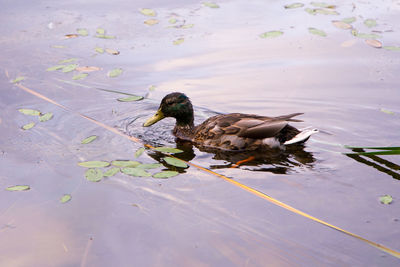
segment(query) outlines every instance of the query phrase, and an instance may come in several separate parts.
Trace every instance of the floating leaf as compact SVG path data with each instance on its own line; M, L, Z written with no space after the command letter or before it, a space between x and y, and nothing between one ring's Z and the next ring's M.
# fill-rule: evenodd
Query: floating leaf
M156 19L149 19L145 21L144 20L144 24L151 26L158 24L160 22Z
M79 162L78 165L83 167L90 168L96 168L107 167L111 164L109 162L103 161L87 161L83 162Z
M370 28L375 27L377 24L376 20L372 19L366 19L364 22L365 25Z
M380 39L381 37L380 35L374 34L360 33L356 30L353 29L351 32L352 34L353 35L359 38L368 39Z
M74 70L81 72L91 72L101 70L101 68L94 66L86 66L82 67L78 67Z
M283 32L279 31L268 31L270 32L266 32L259 35L260 38L273 38L283 35Z
M91 136L90 136L86 138L81 141L81 144L88 144L92 142L96 139L97 139L98 136L94 135L93 135Z
M80 73L78 74L73 76L72 79L75 80L80 80L86 78L88 75L88 73Z
M324 37L326 37L327 36L325 32L321 30L314 28L311 27L309 28L308 29L311 34L318 35Z
M82 36L88 36L88 32L87 29L82 28L78 28L77 31L78 34Z
M14 186L11 186L6 188L7 191L25 191L30 189L30 186L26 185L18 185Z
M175 18L171 18L167 21L171 24L175 24L177 21L177 19Z
M99 182L103 177L103 172L99 169L88 169L85 173L85 175L86 179L92 182Z
M41 122L45 122L53 118L53 113L49 112L44 114L40 116L39 117L39 121Z
M336 27L342 29L351 29L352 27L352 25L344 22L342 21L332 21L332 24Z
M120 98L116 99L121 102L129 102L142 100L144 98L141 96L128 96L130 97Z
M173 177L179 174L178 172L174 171L162 171L153 175L154 178L161 178L163 179Z
M76 34L66 34L65 37L66 38L68 39L72 38L76 38L80 35Z
M187 29L195 27L194 26L194 24L186 24L181 26L182 29Z
M150 164L141 164L137 166L137 168L146 169L154 169L162 167L163 165L159 163L152 163Z
M365 43L373 47L378 48L382 48L382 43L380 41L373 39L368 39L364 41L366 42Z
M211 2L203 2L203 5L210 8L219 8L219 5L215 3Z
M96 52L101 54L104 53L104 49L100 47L95 47L95 50Z
M383 48L387 50L396 51L400 51L400 47L396 46L384 46Z
M94 37L105 39L115 39L115 36L109 35L99 34Z
M122 168L121 171L125 174L132 176L141 177L147 177L151 176L151 173L148 172L143 169L139 168Z
M179 45L183 43L184 42L184 38L179 38L174 41L173 42L174 45Z
M108 72L108 76L113 78L116 77L117 77L121 74L122 74L123 71L122 68L117 68L115 69L114 69Z
M53 45L50 47L55 48L61 49L66 48L66 46L60 45Z
M113 167L109 169L102 175L105 177L109 177L113 176L119 172L120 172L120 168L114 167Z
M65 67L65 65L55 65L57 66L50 67L45 70L47 71L52 71L59 70Z
M155 150L160 152L169 153L181 153L184 151L176 148L168 147L158 147L153 150Z
M14 82L14 84L19 82L25 80L25 78L26 77L20 76L16 78L12 81L13 84Z
M316 15L316 13L315 9L307 8L303 10L307 11L306 12L312 15Z
M394 115L395 113L392 111L382 108L381 107L380 111L390 115Z
M153 10L149 8L142 8L141 10L140 8L140 13L141 13L146 16L156 16L156 12Z
M58 62L60 64L69 63L73 62L77 60L77 58L72 58L68 59L62 60Z
M358 19L355 17L347 17L349 18L345 18L341 20L342 22L350 24L356 21Z
M326 9L322 9L316 8L318 9L314 9L314 11L316 14L331 15L339 15L339 13L337 11L333 10Z
M120 52L114 49L106 48L105 51L109 54L113 55L117 55L121 53Z
M105 33L105 29L101 28L97 28L96 33L100 35L104 35Z
M381 196L379 199L382 204L387 204L385 205L390 204L391 204L393 200L392 196L388 195L383 195L385 196Z
M71 198L72 198L70 194L65 194L61 197L60 201L61 203L65 203L71 200Z
M187 168L188 166L185 162L179 159L170 157L167 157L163 158L165 162L169 164L170 165L177 166L175 167Z
M33 122L29 123L23 126L22 127L23 130L28 130L34 127L36 125L34 124L36 123Z
M138 149L135 153L135 158L137 158L141 156L145 150L146 149L142 147Z
M32 109L27 109L21 108L23 109L19 109L17 110L25 115L38 116L42 113L40 111Z
M322 2L311 2L311 5L318 7L327 8L333 9L337 7L334 5Z
M78 66L77 64L69 64L71 65L67 65L62 68L62 72L66 73L69 72L70 72L76 69Z
M115 160L117 161L113 161L110 163L114 166L121 167L136 167L136 166L140 165L140 163L136 161L124 160Z
M305 5L302 3L291 3L293 4L285 5L284 8L287 9L291 9L303 7Z

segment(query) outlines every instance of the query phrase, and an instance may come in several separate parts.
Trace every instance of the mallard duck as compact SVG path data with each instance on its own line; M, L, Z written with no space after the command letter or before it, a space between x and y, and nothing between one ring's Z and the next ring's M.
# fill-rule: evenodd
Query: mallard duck
M184 93L174 92L165 96L162 100L158 110L155 115L147 120L142 126L146 127L150 126L166 117L172 117L176 119L176 123L173 132L174 136L179 139L190 141L199 146L228 150L255 150L259 148L266 147L274 148L304 142L308 140L310 136L319 131L316 129L309 129L301 131L288 124L290 122L302 122L292 118L304 113L296 113L275 117L270 117L248 114L234 113L217 115L209 118L199 125L195 126L194 123L193 106L189 98Z

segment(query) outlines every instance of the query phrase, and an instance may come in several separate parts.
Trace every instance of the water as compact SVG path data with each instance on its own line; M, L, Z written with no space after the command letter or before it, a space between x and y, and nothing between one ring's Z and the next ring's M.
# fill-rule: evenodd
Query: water
M3 1L1 15L0 62L0 130L0 188L19 184L30 184L31 190L23 192L2 192L0 196L0 266L7 266L233 266L366 266L394 266L399 260L356 239L287 211L194 167L187 168L179 176L164 180L131 177L120 174L93 184L84 178L85 170L77 165L78 161L131 159L140 145L104 129L72 112L80 112L153 145L177 146L185 150L179 157L227 176L327 222L399 251L399 156L349 157L342 153L351 151L341 146L399 146L400 115L399 102L399 52L372 48L345 30L337 29L331 24L332 20L355 16L357 20L353 25L361 32L381 31L383 45L398 45L400 1L382 1L379 6L371 3L336 1L339 16L309 15L302 9L284 10L285 1L222 1L219 9L204 8L198 1L175 1L168 3L152 1L112 1L62 2L43 1L33 4L22 1ZM248 162L233 169L232 164L251 155L230 155L206 152L187 144L176 144L171 132L174 120L166 119L149 128L140 127L144 121L155 112L163 96L172 91L180 91L188 95L194 104L197 124L216 113L241 112L272 116L301 112L304 123L293 123L298 128L312 126L321 130L304 147L271 153L268 157ZM90 73L86 79L70 84L73 74L44 71L61 60L76 57L80 66L101 66L101 71ZM23 132L19 127L35 119L18 113L17 108L33 108L54 113L54 119ZM18 76L25 76L24 85L68 107L69 112L23 91L8 82ZM115 101L121 96L94 88L117 90L148 97L143 101L128 103ZM155 9L160 23L152 27L142 24L146 18L137 11L145 6ZM177 19L195 27L188 29L169 28L168 19L178 13ZM77 28L88 28L90 36L65 40L63 35L75 32ZM116 40L105 40L92 37L97 27L105 28L108 34L117 36ZM269 30L281 30L285 34L275 39L261 39L258 35ZM120 50L120 55L95 54L95 46ZM146 163L157 162L159 155L147 152L138 159ZM117 66L125 70L120 77L111 79L105 74ZM320 28L328 34L326 38L308 34L308 27ZM394 201L389 205L382 205L377 198L386 194L393 195ZM379 25L369 30L362 22L367 18L375 18ZM99 139L88 145L80 145L81 140L95 133ZM63 194L71 194L73 200L62 205L59 200ZM178 38L186 39L180 46L171 43ZM381 109L392 111L394 115L384 113ZM157 86L153 92L147 89L152 85ZM63 44L66 48L51 48Z

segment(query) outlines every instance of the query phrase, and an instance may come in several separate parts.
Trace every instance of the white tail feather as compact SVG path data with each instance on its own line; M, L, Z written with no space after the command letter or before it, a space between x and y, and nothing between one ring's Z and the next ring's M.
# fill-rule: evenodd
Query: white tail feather
M285 142L284 145L288 145L305 141L306 140L313 134L317 133L318 131L318 129L314 129L316 128L312 129L305 129L299 133L293 138Z

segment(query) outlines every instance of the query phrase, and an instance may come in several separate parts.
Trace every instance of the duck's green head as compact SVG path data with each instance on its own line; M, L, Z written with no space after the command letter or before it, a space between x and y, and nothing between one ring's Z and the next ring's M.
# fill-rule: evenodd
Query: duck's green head
M193 125L193 108L191 103L189 99L185 94L176 92L166 95L162 100L160 106L158 110L155 115L147 120L143 125L145 127L152 125L166 117L171 117L175 118L178 125Z

